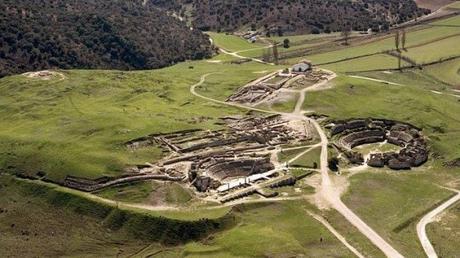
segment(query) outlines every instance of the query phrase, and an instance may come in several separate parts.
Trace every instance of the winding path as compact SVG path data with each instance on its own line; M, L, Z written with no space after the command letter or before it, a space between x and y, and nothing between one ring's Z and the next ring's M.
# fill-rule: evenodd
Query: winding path
M327 165L328 163L328 139L325 133L317 121L303 115L297 106L301 107L306 96L300 98L293 113L287 113L265 110L247 106L240 104L226 102L210 98L202 95L196 92L196 88L202 85L211 73L202 76L199 82L190 87L190 92L197 97L210 101L224 105L271 114L278 114L282 115L288 119L297 120L303 120L313 124L321 139L320 145L322 149L321 152L320 167L322 182L320 192L320 196L326 201L335 209L340 213L353 225L375 245L388 257L392 257L399 258L403 256L370 227L345 205L340 198L340 191L335 187L330 178Z
M448 189L457 193L457 194L424 216L419 222L416 227L418 236L424 250L426 254L429 258L436 258L438 257L435 250L430 241L428 237L426 232L426 228L427 224L433 222L438 215L458 201L460 201L460 191L455 189Z

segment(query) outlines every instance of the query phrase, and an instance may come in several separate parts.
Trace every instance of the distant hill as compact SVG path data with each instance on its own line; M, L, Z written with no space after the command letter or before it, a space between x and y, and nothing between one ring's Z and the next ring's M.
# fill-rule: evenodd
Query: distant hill
M391 25L403 22L429 12L429 10L418 8L414 0L288 0L165 0L150 0L150 3L169 10L175 11L177 15L188 18L196 28L203 30L224 31L233 31L243 29L262 29L277 33L298 33L310 32L314 33L338 31L345 27L350 27L356 30L366 30L370 28L377 30L386 30Z
M211 56L214 52L207 36L197 30L192 30L177 18L172 17L150 5L143 6L143 0L126 0L122 1L112 0L68 0L64 1L56 0L1 0L0 5L0 76L34 70L53 68L91 68L114 69L145 69L162 67L188 59L199 59Z

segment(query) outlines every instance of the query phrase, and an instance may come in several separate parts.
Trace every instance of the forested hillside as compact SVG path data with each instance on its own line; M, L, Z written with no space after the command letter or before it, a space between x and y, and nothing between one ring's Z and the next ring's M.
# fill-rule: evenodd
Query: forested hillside
M191 30L184 23L149 5L144 6L142 0L90 0L1 0L0 5L0 76L34 70L52 68L91 68L114 69L141 69L158 68L188 59L199 59L211 56L213 51L207 36L197 30Z
M388 29L390 25L403 22L429 12L429 10L418 8L414 0L360 0L354 1L346 0L228 0L149 0L155 5L175 11L181 16L186 17L191 20L194 26L202 30L231 31L243 28L263 29L277 33L288 33L311 32L315 33L337 31L345 27L350 27L355 30L366 30L370 28L376 31Z

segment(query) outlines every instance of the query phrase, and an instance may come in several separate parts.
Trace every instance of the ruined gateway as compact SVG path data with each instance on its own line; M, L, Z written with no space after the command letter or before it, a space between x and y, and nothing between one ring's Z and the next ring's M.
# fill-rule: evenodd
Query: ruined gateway
M420 166L428 160L428 148L426 140L421 131L421 129L407 123L383 119L352 119L344 121L336 121L329 125L331 137L335 140L333 146L348 159L351 164L361 164L365 163L371 167L382 167L387 166L391 169L396 170L405 170ZM371 153L366 161L360 152L354 151L355 147L366 144L379 143L377 142L392 144L401 148L400 152Z

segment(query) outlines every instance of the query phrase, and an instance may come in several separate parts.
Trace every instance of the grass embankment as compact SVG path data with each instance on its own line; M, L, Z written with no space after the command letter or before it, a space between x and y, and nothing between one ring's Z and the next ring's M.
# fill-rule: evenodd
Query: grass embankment
M150 162L154 162L164 155L158 147L145 148L134 152L129 151L122 145L126 141L153 133L163 133L192 128L215 129L219 128L215 123L222 115L239 114L243 110L227 107L222 113L222 106L202 100L189 93L190 85L196 83L203 74L216 72L220 73L210 76L210 82L215 84L210 95L223 99L240 86L261 76L258 72L277 68L252 62L238 65L202 62L187 62L163 69L151 71L128 72L110 71L62 71L67 78L63 80L55 79L47 81L19 75L0 79L0 118L3 122L0 126L0 168L16 173L34 176L39 172L45 173L48 179L59 181L67 175L80 176L94 178L106 175L118 175L126 165ZM207 94L206 87L200 90Z
M290 201L281 203L250 204L238 206L237 210L241 219L241 223L236 227L215 236L214 238L202 243L187 244L182 254L193 257L265 257L296 256L303 255L309 257L329 257L333 256L348 257L353 256L331 233L318 222L308 215L305 209L310 209L311 207L303 202L299 201Z
M6 175L0 175L0 209L0 224L1 232L0 244L3 248L0 252L3 256L16 255L17 250L21 248L23 256L34 256L38 254L48 256L84 256L88 255L97 256L114 256L119 255L126 256L134 254L148 244L158 248L163 244L175 245L202 238L217 231L222 230L234 223L234 218L227 211L214 218L205 218L207 211L195 212L201 219L192 220L194 211L179 215L180 211L170 213L154 212L137 212L131 209L126 209L121 205L109 204L70 192L60 187L54 187L46 184L17 179ZM207 215L214 216L221 212L217 209ZM186 216L186 220L178 219Z
M193 195L181 185L175 182L169 182L149 181L147 182L141 182L117 186L104 189L95 193L98 196L112 200L128 203L146 204L155 206L165 204L169 206L174 206L181 207L188 206L189 202L193 199Z

